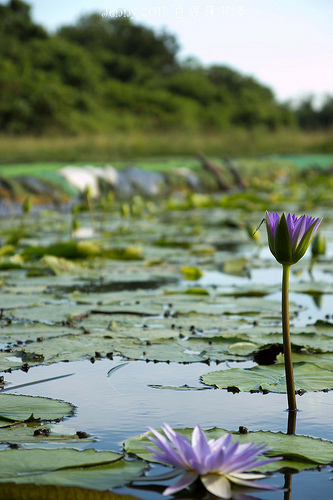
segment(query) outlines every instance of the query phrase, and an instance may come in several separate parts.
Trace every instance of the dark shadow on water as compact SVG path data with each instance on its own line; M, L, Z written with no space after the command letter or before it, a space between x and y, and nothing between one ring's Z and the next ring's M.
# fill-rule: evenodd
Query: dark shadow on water
M78 284L66 286L59 286L47 287L50 293L59 291L68 293L72 293L76 290L85 293L102 293L126 291L145 290L153 290L172 283L176 283L178 280L170 278L158 278L154 279L144 280L120 281L98 282L84 284L82 285Z

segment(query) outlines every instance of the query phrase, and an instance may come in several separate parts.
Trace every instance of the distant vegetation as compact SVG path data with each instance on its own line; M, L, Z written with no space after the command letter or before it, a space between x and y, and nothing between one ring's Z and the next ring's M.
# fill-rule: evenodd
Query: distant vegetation
M150 131L161 132L180 130L190 133L220 133L232 128L259 129L274 131L284 128L322 129L333 127L333 98L328 98L320 110L314 110L311 99L302 103L296 111L285 105L277 103L271 90L255 80L225 66L203 67L190 61L180 63L177 58L178 46L176 39L168 33L157 34L148 28L135 24L128 18L104 19L98 13L81 18L76 25L63 27L54 35L48 34L43 27L36 25L31 18L29 5L20 0L12 0L0 7L0 131L7 134L69 134Z

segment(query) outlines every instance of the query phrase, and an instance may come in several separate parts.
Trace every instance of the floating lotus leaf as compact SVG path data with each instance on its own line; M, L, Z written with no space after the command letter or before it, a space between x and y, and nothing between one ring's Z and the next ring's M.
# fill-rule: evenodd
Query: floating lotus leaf
M97 452L92 449L81 451L65 448L47 450L35 449L4 450L0 451L0 483L6 483L11 482L25 484L30 483L48 485L77 486L99 490L104 490L123 485L141 475L144 469L144 464L137 461L124 461L121 454L110 452Z
M271 450L265 454L272 456L282 456L283 460L260 467L257 469L263 472L278 470L285 468L290 468L298 471L313 468L317 466L331 463L333 459L333 443L331 442L304 436L287 435L280 432L278 433L258 431L247 434L234 433L234 440L243 443L253 442L257 444L265 443ZM153 445L147 438L147 432L139 436L127 440L124 444L124 448L127 453L131 453L145 460L150 461L151 453L144 447ZM216 439L228 432L223 429L214 428L204 431L209 439ZM183 434L190 439L192 434L193 429L185 428L187 429L174 429L179 433Z
M22 485L13 483L2 483L0 491L0 500L37 500L74 500L135 500L134 497L127 495L118 495L117 493L104 491L96 491L79 487L70 487L52 486L29 484Z
M12 422L22 422L27 420L33 414L34 418L49 421L63 418L72 415L75 407L69 403L57 400L47 398L8 394L0 394L0 426L7 425Z
M89 436L81 438L75 433L59 433L56 425L48 424L42 424L35 422L10 425L7 421L7 426L0 426L0 443L4 445L9 444L21 444L28 445L26 444L37 446L41 444L44 446L53 443L61 444L63 446L65 442L66 444L71 443L71 446L85 446L89 442L94 441L94 437ZM0 424L5 423L0 421Z
M250 369L245 369L233 368L229 370L217 371L203 375L201 379L204 384L214 386L225 389L237 389L240 391L266 391L280 393L286 393L285 372L284 363L268 366L256 366ZM328 370L320 369L314 363L294 363L294 372L295 390L316 391L331 389L333 388L333 372Z

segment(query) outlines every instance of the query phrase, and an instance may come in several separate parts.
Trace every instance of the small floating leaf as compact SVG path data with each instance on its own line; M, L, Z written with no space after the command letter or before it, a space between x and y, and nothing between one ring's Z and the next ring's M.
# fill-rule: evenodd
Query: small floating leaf
M82 451L66 448L58 449L34 449L4 450L0 451L0 482L28 483L86 487L98 490L104 490L125 484L142 474L144 469L144 464L137 461L126 461L122 459L123 455L111 452L97 452L92 449Z
M284 365L281 363L276 365L266 366L259 366L249 369L245 369L233 368L229 370L217 371L206 374L202 376L202 383L209 385L213 385L219 388L227 389L232 387L236 387L241 391L266 391L280 393L286 393L285 372ZM328 370L322 370L312 363L295 363L294 368L295 390L315 391L319 391L333 388L333 372Z
M143 248L132 245L124 248L112 248L102 251L102 257L109 259L124 260L141 260L143 257Z
M182 273L185 279L190 280L196 280L200 279L203 275L203 273L199 268L193 267L183 267L181 270Z
M74 406L69 403L43 397L37 397L20 395L4 394L0 394L0 426L4 425L8 425L8 420L20 422L27 420L33 413L35 419L40 418L38 419L50 421L69 416L74 412Z
M60 500L113 500L135 500L135 498L131 496L105 491L96 491L79 487L69 487L27 484L22 488L21 484L7 483L1 483L0 500Z
M209 295L209 292L202 288L195 287L191 288L188 288L185 292L186 294L197 295Z
M226 261L223 266L223 270L226 274L239 275L246 275L248 272L248 259L247 259L243 257L238 257L240 258L236 258Z

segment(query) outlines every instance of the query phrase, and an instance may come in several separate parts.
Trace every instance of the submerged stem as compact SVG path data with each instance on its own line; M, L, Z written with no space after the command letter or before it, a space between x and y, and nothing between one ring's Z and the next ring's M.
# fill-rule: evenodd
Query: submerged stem
M297 411L295 392L292 361L290 337L289 318L289 277L290 265L285 265L284 263L283 268L282 291L282 319L283 341L284 353L285 367L287 391L288 405L289 411Z

